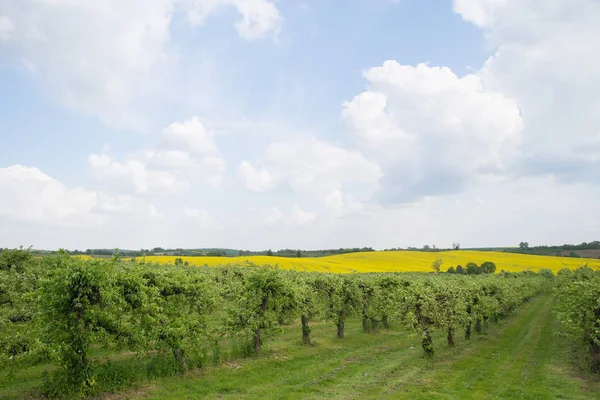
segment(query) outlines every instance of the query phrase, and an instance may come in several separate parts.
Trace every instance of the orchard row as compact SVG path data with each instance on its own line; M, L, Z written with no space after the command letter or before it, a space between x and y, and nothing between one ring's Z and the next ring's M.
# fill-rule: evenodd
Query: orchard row
M65 253L37 259L26 251L16 250L0 254L0 348L2 364L15 368L50 361L59 367L53 379L60 390L91 394L96 381L97 366L90 354L99 347L115 350L169 354L181 371L196 367L188 355L197 349L210 347L216 352L226 343L236 343L248 353L259 352L263 343L283 325L298 322L298 341L311 344L311 324L315 321L331 321L333 334L342 339L345 334L345 325L349 318L361 318L364 332L368 333L394 325L403 327L419 335L424 353L433 357L433 332L440 331L452 347L458 334L469 340L473 332L480 332L487 323L503 317L547 287L551 280L534 273L476 275L384 273L344 275L287 271L269 267L235 267L212 268L123 262L119 258L84 260L70 257Z

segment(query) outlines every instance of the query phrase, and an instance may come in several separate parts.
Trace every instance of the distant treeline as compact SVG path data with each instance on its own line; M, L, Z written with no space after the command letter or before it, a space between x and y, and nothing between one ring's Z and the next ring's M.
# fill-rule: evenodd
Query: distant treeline
M515 253L550 256L575 257L577 258L583 255L578 253L585 251L589 253L583 257L591 257L595 256L600 257L600 241L594 241L590 242L584 242L580 244L566 244L554 246L548 246L544 245L540 246L532 246L531 248L527 242L520 242L518 248L505 248L501 251ZM598 254L593 252L595 250L599 250ZM592 251L593 254L588 254Z
M362 252L372 252L376 251L372 247L354 248L348 248L317 250L286 249L274 251L270 250L257 251L229 249L185 249L181 248L171 249L158 247L151 249L129 250L118 250L121 257L137 257L154 255L185 256L227 257L246 256L274 256L295 258L304 257L319 257L340 254ZM69 255L88 255L98 257L106 257L111 256L115 253L116 249L88 249L84 251L76 250L66 250ZM56 253L53 251L42 251L42 253L49 254Z
M188 249L180 248L171 249L159 247L150 249L128 250L119 249L119 254L123 257L140 257L145 255L194 256L226 257L247 256L274 256L294 258L307 257L320 257L339 254L362 252L376 252L372 247L314 250L284 249L275 251L269 250L258 251L231 249L209 248ZM465 248L465 250L492 251L550 256L600 258L600 240L578 244L567 244L552 246L529 246L528 242L520 242L518 247ZM434 245L425 245L421 248L413 247L402 248L400 247L387 249L383 251L415 251L436 252L462 249L459 243L453 243L451 248L438 248ZM70 255L88 255L98 257L110 257L115 253L115 249L88 249L84 251L78 250L66 250ZM56 251L36 250L30 250L36 254L52 254Z

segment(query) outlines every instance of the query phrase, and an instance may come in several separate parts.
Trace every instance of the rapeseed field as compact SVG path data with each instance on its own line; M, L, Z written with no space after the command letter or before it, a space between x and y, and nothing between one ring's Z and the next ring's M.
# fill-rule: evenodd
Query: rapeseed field
M542 268L550 269L555 273L564 268L575 269L586 264L593 269L600 268L600 260L594 259L540 256L510 253L485 251L458 250L460 251L433 252L401 251L349 253L345 254L314 258L290 258L271 256L219 257L207 257L145 256L146 262L167 263L174 263L176 258L180 258L192 265L204 266L237 265L270 265L289 270L329 272L338 273L393 272L432 272L431 265L434 260L439 259L443 261L441 270L445 271L450 267L460 265L464 266L469 262L473 262L479 265L487 260L496 263L497 271L517 272L527 270L538 271Z

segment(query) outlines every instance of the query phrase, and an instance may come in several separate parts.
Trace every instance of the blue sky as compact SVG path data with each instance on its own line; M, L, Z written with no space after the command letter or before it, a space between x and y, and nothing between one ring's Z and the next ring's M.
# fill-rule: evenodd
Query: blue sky
M600 219L591 213L600 198L600 74L597 70L600 5L592 0L437 0L272 1L268 0L50 0L34 1L0 0L0 184L7 189L0 193L0 246L30 245L47 248L148 247L318 248L364 246L379 248L431 245L442 247L458 241L465 246L513 245L523 240L539 244L596 240L600 229Z

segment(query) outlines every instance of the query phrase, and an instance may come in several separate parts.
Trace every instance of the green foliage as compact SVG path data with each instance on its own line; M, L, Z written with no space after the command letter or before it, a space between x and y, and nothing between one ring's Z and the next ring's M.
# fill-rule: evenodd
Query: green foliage
M471 275L477 275L482 273L483 272L481 267L474 263L470 262L468 263L467 263L465 268L466 270L466 274Z
M217 363L228 355L221 353L223 345L249 355L259 351L267 339L282 329L280 325L300 319L302 343L311 344L311 321L324 319L336 323L338 338L345 338L345 324L351 316L360 316L364 332L370 333L393 324L411 329L419 334L423 349L428 356L434 355L436 332L441 331L450 346L454 345L455 333L474 324L477 332L488 321L503 317L547 285L547 280L534 273L467 276L460 274L400 274L386 273L345 275L284 271L271 267L239 267L209 268L151 264L122 261L116 251L111 258L86 260L70 257L63 251L48 257L24 257L22 253L9 253L10 267L0 270L0 359L3 365L15 369L25 364L49 360L57 367L45 385L44 392L51 397L86 396L126 387L142 379L179 373L202 366L210 359ZM125 352L139 355L118 365L98 357L97 352ZM584 280L595 276L592 270L582 270L572 275Z
M565 334L573 340L584 344L589 347L590 367L593 372L600 372L600 273L584 267L572 273L561 270L557 276L555 292L557 315L562 324Z
M23 249L22 247L18 249L5 249L0 252L0 271L13 270L19 272L23 272L26 264L32 259L33 255L30 248L28 249Z
M549 269L541 268L538 272L539 275L544 277L550 280L553 280L555 277L554 273Z
M254 352L258 352L263 344L264 336L278 326L279 316L284 312L292 312L292 307L295 303L294 292L291 288L289 278L279 271L271 267L261 267L244 273L244 278L240 287L238 300L232 303L229 312L230 317L229 324L230 333L242 337L247 341L252 340L248 343Z
M446 272L450 274L454 274L457 273L454 267L452 266L448 268Z
M443 264L443 260L441 259L435 259L437 260L433 261L432 266L431 266L433 270L435 273L439 273L441 269L441 265Z
M481 267L481 272L485 274L491 274L495 272L496 271L496 267L495 263L489 261L485 261L487 262L482 263L480 269Z
M115 294L113 282L110 278L110 264L103 262L87 262L70 258L65 252L45 259L44 267L51 270L42 282L38 291L38 307L40 311L41 339L53 358L57 360L60 369L55 378L61 382L60 386L66 390L84 394L95 385L95 363L89 358L89 352L93 343L107 344L119 332L118 319L118 310L114 308L113 298Z

